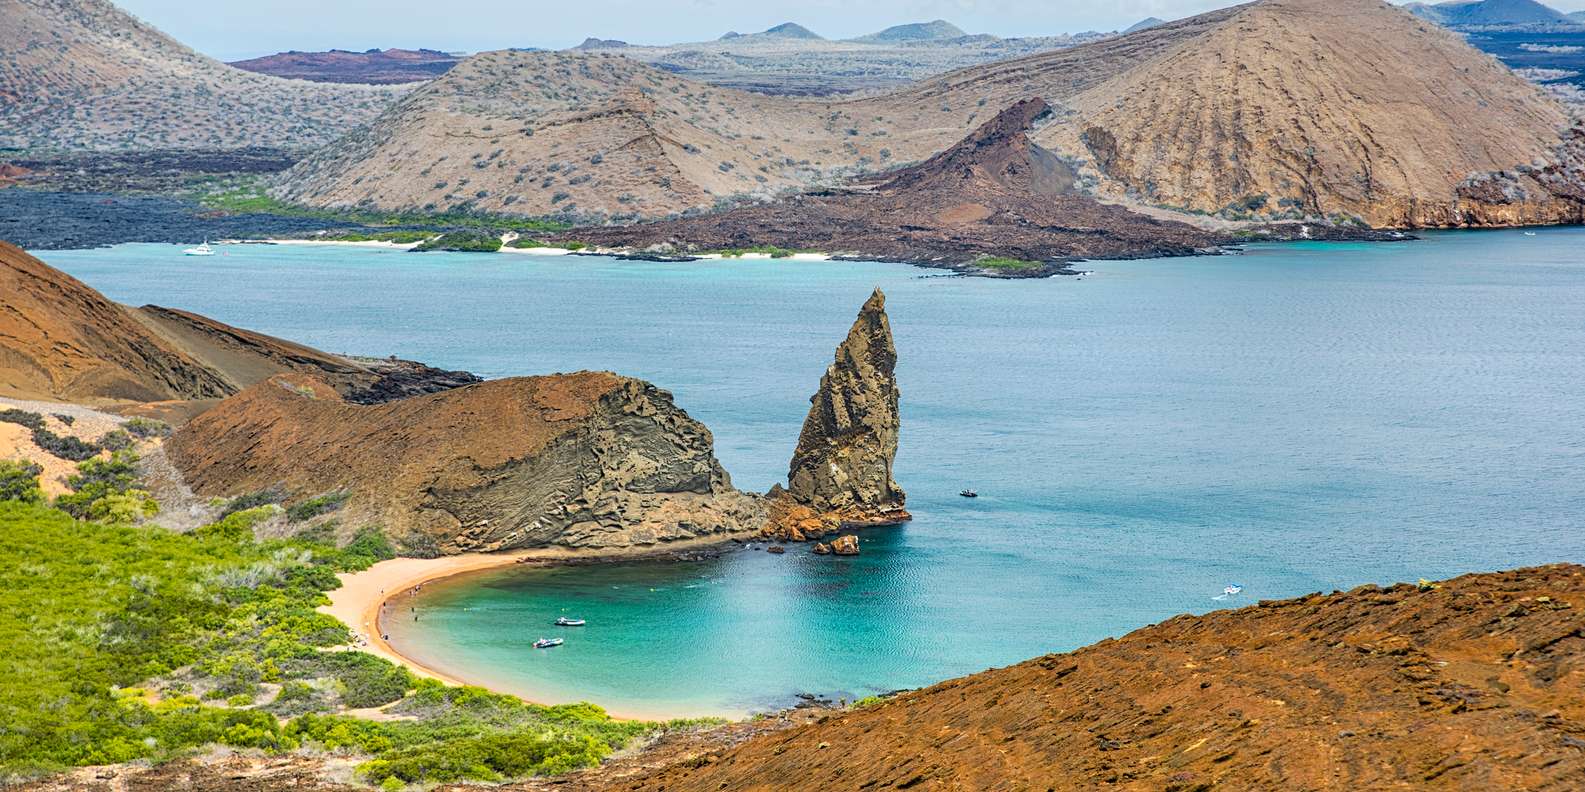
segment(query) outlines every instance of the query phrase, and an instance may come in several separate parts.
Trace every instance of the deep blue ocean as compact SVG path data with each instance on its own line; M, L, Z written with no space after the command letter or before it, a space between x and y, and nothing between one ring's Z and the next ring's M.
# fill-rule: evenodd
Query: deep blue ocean
M738 714L785 705L800 691L849 698L925 684L1114 636L1177 614L1335 589L1585 558L1585 229L1436 233L1417 243L1257 245L1240 255L1092 264L1088 277L1019 282L956 278L902 265L773 261L660 264L580 257L403 253L359 248L236 246L211 259L182 258L174 246L141 245L40 255L119 301L174 306L339 353L400 356L492 377L603 368L655 381L714 431L718 455L741 489L764 490L781 479L816 383L871 288L884 288L898 349L904 425L896 472L916 519L906 527L868 531L857 559L740 552L712 562L493 572L425 588L413 622L395 618L388 629L401 650L466 678L552 701L588 699L624 715ZM563 613L590 619L578 632L547 626ZM528 643L557 633L567 645L538 653ZM1230 582L1246 588L1231 600L1212 600Z

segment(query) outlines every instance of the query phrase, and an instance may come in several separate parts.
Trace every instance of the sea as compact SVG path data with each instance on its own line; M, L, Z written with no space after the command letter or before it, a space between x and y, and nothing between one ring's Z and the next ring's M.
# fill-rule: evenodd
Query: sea
M487 571L430 585L386 620L399 650L462 679L549 703L589 701L628 717L745 716L815 697L852 701L1084 646L1177 615L1360 586L1585 559L1585 229L1430 233L1417 242L1256 244L1228 256L1085 263L1086 275L1030 281L976 280L898 264L770 260L652 263L591 257L429 253L332 246L226 246L213 258L181 257L180 246L139 244L38 254L119 302L174 306L333 352L407 358L493 377L602 369L652 380L713 431L717 455L740 489L762 491L783 480L811 394L865 298L883 288L898 350L903 425L895 472L915 519L902 527L863 530L859 557L819 557L794 544L784 556L745 547L712 560ZM582 629L551 626L562 615L586 619ZM566 644L535 651L532 641L555 635Z

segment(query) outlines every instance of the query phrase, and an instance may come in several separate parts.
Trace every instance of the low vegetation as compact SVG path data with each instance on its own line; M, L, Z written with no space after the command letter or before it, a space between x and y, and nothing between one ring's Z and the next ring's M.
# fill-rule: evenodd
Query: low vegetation
M571 251L579 251L589 247L585 243L573 241L569 242L550 242L539 239L524 237L520 237L509 242L506 246L516 249L549 248L565 249Z
M983 269L1008 271L1013 270L1023 270L1038 269L1044 266L1042 262L1005 257L988 256L977 259L974 264Z
M0 693L0 782L73 766L171 758L213 744L265 751L318 750L358 754L360 778L387 788L461 780L496 780L590 766L637 737L667 726L614 720L592 704L544 707L474 688L454 688L415 679L404 669L351 647L346 625L315 610L338 584L336 572L361 569L394 554L382 532L366 528L341 548L331 541L336 527L322 523L293 539L255 541L254 524L280 513L271 503L240 509L187 535L135 521L150 502L137 487L134 457L128 451L82 463L72 493L49 505L38 488L36 465L0 462L0 563L9 573L0 593L0 673L7 681ZM346 715L348 709L383 706L404 719L377 722ZM307 502L322 510L338 500L331 494Z
M527 218L476 212L446 212L442 213L374 211L350 209L319 209L286 202L269 195L259 181L241 177L207 185L196 192L194 196L200 205L207 209L237 214L269 214L281 216L323 219L329 224L381 227L416 227L440 230L465 229L530 232L561 231L569 226L563 222L540 218ZM410 230L392 233L417 233ZM433 235L432 231L425 234L426 238Z
M798 253L807 251L796 250L767 245L739 248L728 248L703 251L703 254L710 254L719 255L726 258L739 258L749 254L766 255L774 259L789 258Z
M428 239L411 248L412 252L444 251L463 252L498 252L502 246L501 238L493 232L485 231L466 230L445 233L433 239Z

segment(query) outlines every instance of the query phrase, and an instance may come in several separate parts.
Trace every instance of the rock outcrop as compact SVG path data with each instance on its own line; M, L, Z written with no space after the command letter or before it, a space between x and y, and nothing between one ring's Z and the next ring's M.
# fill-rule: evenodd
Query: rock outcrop
M187 311L151 306L133 308L115 303L90 287L9 244L0 241L0 395L99 404L168 401L191 402L201 406L230 395L274 375L289 372L311 373L356 402L378 402L479 381L471 374L436 369L408 361L351 359L228 325Z
M851 556L859 554L858 536L849 534L841 536L830 543L830 550L834 555L843 556Z
M336 490L351 493L341 521L353 525L380 524L412 552L456 553L550 546L591 549L616 549L756 530L766 519L762 500L736 491L714 456L710 431L674 405L670 394L642 381L601 372L504 379L377 405L350 404L325 383L307 375L282 375L260 383L190 421L167 442L169 455L199 495L233 496L278 486L295 502Z
M784 497L818 515L834 517L840 525L891 525L911 519L905 508L905 494L892 477L899 432L899 392L895 376L896 352L885 308L885 296L878 288L864 305L846 339L838 346L834 362L829 366L812 401L790 465L786 490L773 493L773 497Z

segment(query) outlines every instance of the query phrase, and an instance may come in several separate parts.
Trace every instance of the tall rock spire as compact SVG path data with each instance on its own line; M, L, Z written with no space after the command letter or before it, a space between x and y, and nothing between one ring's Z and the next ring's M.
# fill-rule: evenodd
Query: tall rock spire
M899 392L894 373L897 355L885 309L885 296L878 288L864 305L844 342L840 345L815 394L790 465L787 493L799 504L849 525L891 524L911 519L904 509L905 494L891 476L899 434Z

